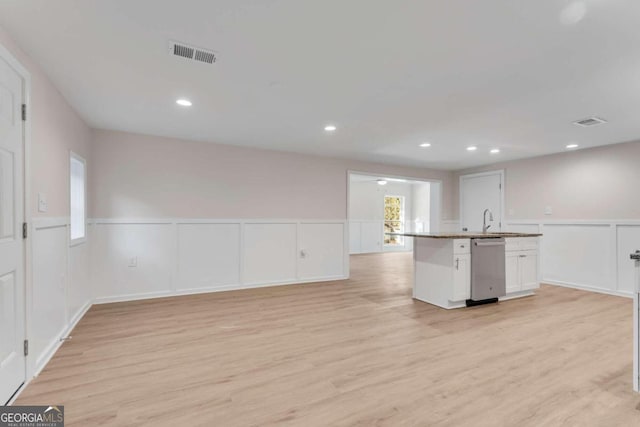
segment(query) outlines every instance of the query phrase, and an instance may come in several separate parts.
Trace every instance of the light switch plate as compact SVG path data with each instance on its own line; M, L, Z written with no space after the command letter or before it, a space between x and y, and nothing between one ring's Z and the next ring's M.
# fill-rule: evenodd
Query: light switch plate
M547 206L545 209L544 214L547 215L552 215L553 211L551 206Z
M47 207L48 209L46 195L43 193L38 193L38 212L47 212Z
M130 257L128 261L128 267L137 267L137 257Z

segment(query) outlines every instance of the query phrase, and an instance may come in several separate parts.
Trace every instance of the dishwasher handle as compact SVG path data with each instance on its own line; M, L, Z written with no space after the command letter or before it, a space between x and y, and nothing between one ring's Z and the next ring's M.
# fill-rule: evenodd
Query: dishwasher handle
M499 241L487 239L489 241L479 240L474 241L474 245L484 247L491 246L505 246L506 242L503 240L497 240Z

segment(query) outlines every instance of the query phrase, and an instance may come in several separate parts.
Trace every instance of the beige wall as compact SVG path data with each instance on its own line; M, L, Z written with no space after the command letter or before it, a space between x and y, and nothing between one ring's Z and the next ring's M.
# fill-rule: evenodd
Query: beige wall
M346 219L347 203L347 170L442 180L444 185L444 216L451 214L452 173L369 163L281 152L172 139L111 131L98 130L93 133L93 156L95 160L91 170L93 215L98 218L138 218L177 217L200 218L291 218Z
M464 174L490 170L505 169L506 206L505 211L508 219L636 219L640 217L640 142L627 143L574 151L511 162L499 163L493 165L457 172L454 177L455 183L452 198L454 217L459 218L459 176ZM548 205L552 208L553 215L545 215L544 211ZM509 215L509 210L513 210L513 215Z
M11 39L1 27L0 29L0 42L29 72L31 76L30 120L31 130L30 174L31 194L31 209L34 216L65 217L69 215L69 149L89 160L91 135L88 127L69 105L64 98L53 85L40 67L29 58ZM37 193L45 193L48 203L48 211L44 213L37 212Z

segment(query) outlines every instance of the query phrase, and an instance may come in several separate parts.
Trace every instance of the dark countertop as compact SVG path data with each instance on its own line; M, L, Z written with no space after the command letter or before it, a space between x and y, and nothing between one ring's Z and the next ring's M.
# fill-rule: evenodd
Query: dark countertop
M489 232L485 233L481 232L440 232L436 233L414 232L408 232L404 233L385 233L391 235L410 237L435 238L436 239L457 239L480 238L499 238L503 237L507 238L536 237L543 236L539 233L500 232Z

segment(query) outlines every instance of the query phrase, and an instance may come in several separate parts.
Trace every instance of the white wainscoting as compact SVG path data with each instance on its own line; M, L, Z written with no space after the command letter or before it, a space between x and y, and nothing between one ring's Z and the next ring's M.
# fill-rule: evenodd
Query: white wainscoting
M239 287L242 282L241 277L242 270L241 261L241 223L230 223L228 224L179 224L177 232L178 245L177 250L177 273L176 290L183 291L228 287ZM211 244L214 242L224 242L224 244Z
M210 292L285 284L346 279L349 274L348 248L349 238L346 232L346 222L341 220L222 220L210 219L194 220L177 218L165 220L144 219L130 220L97 219L91 221L94 229L91 256L91 269L95 300L98 303L202 292Z
M404 244L396 246L385 246L383 237L384 235L384 221L380 220L349 220L349 254L356 254L375 253L386 252L411 251L413 243L411 238L404 239Z
M346 246L346 232L344 223L300 223L298 230L298 248L300 255L297 273L299 278L306 281L327 280L344 278L349 275L348 268L348 250Z
M37 218L31 224L29 235L32 240L32 275L29 305L29 317L27 335L30 345L28 361L30 376L37 374L45 365L61 344L60 339L66 336L90 306L92 298L89 277L89 245L91 228L87 227L88 239L83 243L70 247L69 243L68 218Z
M640 248L640 220L518 220L507 222L507 231L538 232L542 233L540 249L541 257L541 282L546 283L577 288L621 296L632 296L634 265L629 258L629 254Z

